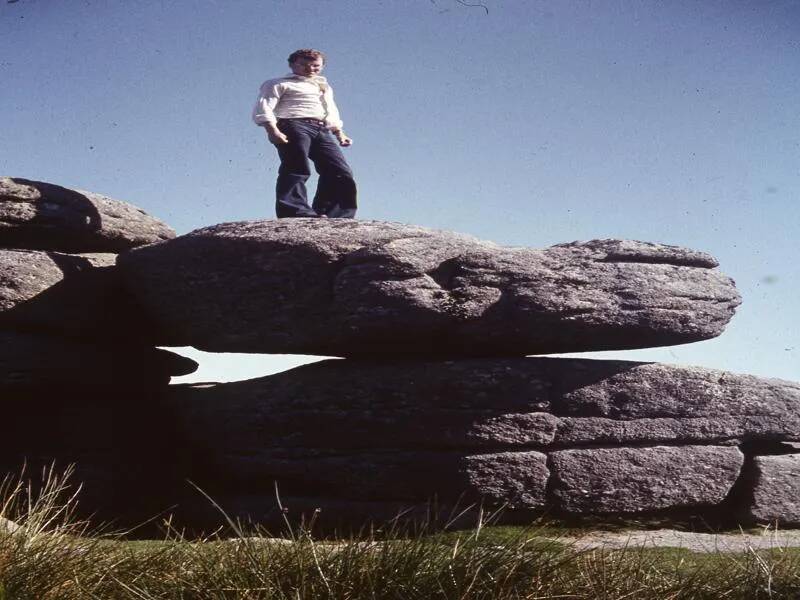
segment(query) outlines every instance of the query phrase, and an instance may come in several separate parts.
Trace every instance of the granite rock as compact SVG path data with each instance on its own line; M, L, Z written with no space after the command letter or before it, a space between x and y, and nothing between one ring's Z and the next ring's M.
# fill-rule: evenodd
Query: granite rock
M741 300L731 280L717 271L713 256L679 247L622 240L598 240L557 245L543 250L504 247L459 234L385 222L344 220L290 219L231 223L201 229L168 242L127 252L118 259L130 288L157 321L163 334L162 345L191 345L207 351L310 354L336 356L414 355L495 356L661 346L713 338L721 333Z
M275 482L285 497L317 499L324 504L351 503L353 514L363 514L363 503L416 506L435 497L450 507L459 499L467 503L504 504L514 512L541 509L577 514L621 514L719 507L739 478L744 458L739 443L750 452L800 438L800 384L698 368L636 362L549 358L473 358L460 360L328 360L250 381L171 386L158 413L171 430L184 477L227 498L234 505L243 498L270 498Z
M69 189L49 183L18 178L0 177L0 246L16 248L51 250L73 253L109 252L116 253L138 246L162 241L175 237L175 232L164 223L132 205L97 193Z
M756 522L777 524L783 526L800 526L800 453L768 456L757 456L753 459L755 474L755 478L753 490L753 502L748 514Z
M120 341L127 340L144 343L157 337L153 330L153 326L123 287L115 265L116 255L105 253L76 255L45 251L0 249L0 328L60 335L84 340L92 339Z
M614 445L661 444L734 444L744 441L788 441L800 439L800 384L702 368L622 361L545 358L497 358L493 359L377 361L328 360L257 379L219 384L195 384L171 386L168 400L169 410L195 445L213 438L217 451L251 452L285 448L317 448L335 451L359 449L404 449L492 451L509 448L558 448L595 444Z
M0 389L11 395L12 391L18 394L48 392L70 395L84 388L102 388L113 394L114 389L162 387L168 383L170 376L188 374L197 369L195 361L164 350L147 347L121 347L110 344L103 345L82 343L53 336L5 331L0 331Z
M216 452L208 455L205 472L198 470L189 477L203 488L206 481L214 485L224 484L225 489L251 492L257 490L272 492L275 485L286 495L325 495L330 498L364 501L403 501L423 503L434 498L452 503L484 501L491 505L504 504L525 508L541 508L544 504L548 472L545 455L535 451L484 453L480 454L457 452L405 451L377 453L368 451L333 454L323 451L295 449L291 451L254 453Z
M553 402L550 410L561 418L556 437L558 443L565 445L596 444L617 445L641 442L692 442L789 441L800 439L800 383L696 367L682 367L656 363L629 363L625 361L586 361L569 364L565 363L559 379L566 384Z
M569 449L548 454L551 473L551 497L556 508L567 513L640 513L680 507L693 507L718 504L726 497L739 475L744 459L740 449L733 447L697 446L655 446L631 448L627 447L607 448Z

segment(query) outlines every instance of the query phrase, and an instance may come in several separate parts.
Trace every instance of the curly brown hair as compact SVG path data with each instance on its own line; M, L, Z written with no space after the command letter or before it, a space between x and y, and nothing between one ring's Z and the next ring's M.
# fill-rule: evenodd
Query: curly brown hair
M298 49L288 56L288 62L291 63L296 62L300 58L304 58L314 60L318 58L322 59L323 65L326 61L326 57L321 51L314 49Z

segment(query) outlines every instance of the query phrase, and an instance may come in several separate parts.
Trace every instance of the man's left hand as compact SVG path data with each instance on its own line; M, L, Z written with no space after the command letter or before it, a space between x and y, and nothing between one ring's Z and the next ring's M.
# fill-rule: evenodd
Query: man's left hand
M352 145L353 141L341 130L338 130L333 132L339 142L340 146L345 147Z

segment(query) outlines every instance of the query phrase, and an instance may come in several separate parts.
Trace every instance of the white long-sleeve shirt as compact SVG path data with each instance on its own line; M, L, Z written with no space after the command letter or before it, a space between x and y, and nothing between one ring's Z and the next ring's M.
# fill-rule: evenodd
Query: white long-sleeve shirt
M333 95L333 91L325 78L319 75L308 77L290 73L282 77L269 80L262 84L252 115L253 121L260 126L275 122L280 118L314 118L323 120L330 129L341 129L343 125Z

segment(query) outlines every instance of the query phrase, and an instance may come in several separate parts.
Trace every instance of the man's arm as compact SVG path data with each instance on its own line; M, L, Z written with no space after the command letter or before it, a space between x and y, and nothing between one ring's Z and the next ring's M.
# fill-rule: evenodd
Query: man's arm
M332 133L335 135L341 146L348 146L352 145L352 139L347 136L343 130L343 124L336 104L334 100L332 87L326 86L323 97L327 114L326 121Z
M281 132L277 126L277 119L274 113L274 109L277 105L282 91L280 85L273 80L264 83L261 87L252 115L253 120L256 124L265 128L267 136L270 142L274 144L283 144L288 143L288 138L285 134Z

